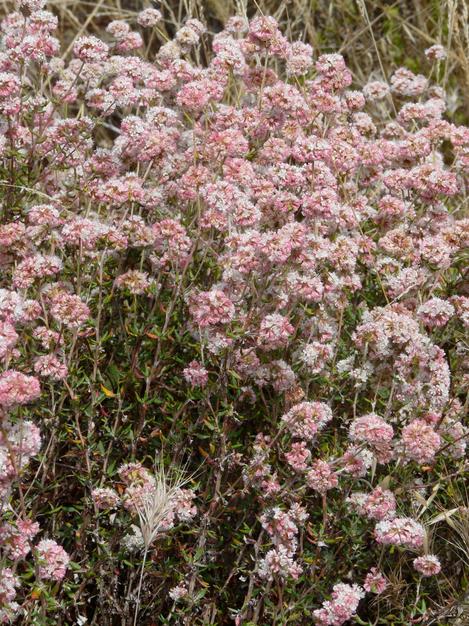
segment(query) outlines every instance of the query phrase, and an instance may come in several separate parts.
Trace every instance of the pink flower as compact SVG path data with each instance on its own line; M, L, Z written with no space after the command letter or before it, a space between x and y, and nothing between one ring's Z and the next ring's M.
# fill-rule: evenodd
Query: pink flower
M56 274L62 270L63 264L60 258L54 255L48 255L37 254L27 257L19 263L14 272L13 279L13 286L16 288L26 289L33 284L36 278L42 278Z
M328 463L320 459L313 461L310 471L306 475L307 484L314 490L317 491L321 494L325 494L330 489L337 487L338 481L337 475Z
M423 544L425 536L425 531L423 526L412 518L396 518L390 520L386 520L378 522L375 527L375 537L377 542L382 544L403 546L409 548L420 548Z
M274 17L267 16L258 16L251 20L249 24L249 38L256 43L265 44L270 44L279 35L278 24Z
M16 595L16 590L20 585L20 581L18 577L13 574L13 571L9 568L2 568L0 571L0 606L6 606L13 601ZM0 617L2 614L0 611Z
M52 299L51 314L58 322L72 329L78 328L86 323L90 315L90 311L88 307L78 296L61 292Z
M152 27L156 25L162 18L161 12L156 9L151 8L147 8L140 12L137 16L137 21L140 26L145 27Z
M25 9L34 14L34 12L39 11L44 8L45 4L46 4L46 0L19 0L18 4L20 8Z
M14 525L7 522L0 527L0 537L5 555L9 558L15 561L25 558L31 550L31 541L39 531L39 524L30 520L20 520Z
M70 558L66 551L54 541L45 539L40 541L35 550L35 556L39 566L39 576L44 579L48 579L57 581L61 581L64 577L66 573Z
M14 74L9 72L0 72L0 98L7 98L17 94L20 92L20 81L18 77Z
M392 426L386 423L384 419L373 413L355 419L350 425L349 436L352 441L360 441L379 446L389 444L394 434Z
M427 79L421 75L416 75L406 68L398 68L391 77L391 82L392 90L397 94L403 96L416 96L421 95L427 86Z
M0 405L4 407L11 407L17 405L26 404L35 400L40 396L41 391L39 382L37 378L23 374L15 370L8 370L0 374Z
M228 324L234 318L235 312L235 307L229 298L220 290L216 290L201 292L193 295L190 307L190 311L196 323L202 328L221 324Z
M289 322L287 318L279 314L275 313L266 316L261 322L257 338L258 344L266 349L271 350L284 347L295 330Z
M15 454L17 469L25 465L31 456L38 454L41 446L41 438L39 428L29 420L26 420L8 425L7 436L9 444L8 445L9 450Z
M374 81L367 83L363 89L363 93L366 99L372 101L383 99L386 95L390 93L390 88L386 83L379 81Z
M187 522L193 519L197 514L197 509L193 502L196 493L189 489L179 489L172 495L172 504L176 517L183 522Z
M188 591L187 587L183 584L180 584L170 589L168 593L169 597L175 602L177 602L184 598L188 595Z
M6 321L0 321L0 358L3 358L9 354L16 344L19 337L14 326L10 322Z
M121 501L120 497L114 489L108 488L96 488L91 491L91 496L94 502L98 509L106 509L113 508L119 505Z
M363 586L365 591L377 594L381 594L388 587L388 582L385 576L376 568L371 568L371 569L366 576Z
M191 361L187 367L183 369L183 374L186 381L193 387L205 387L208 381L208 372L202 364L195 361Z
M109 49L106 43L93 36L84 36L77 39L74 45L73 50L75 56L84 62L97 62L105 60L107 58Z
M425 50L425 55L429 60L433 61L437 61L444 60L447 56L447 51L442 45L436 44Z
M115 284L118 289L126 290L135 295L140 295L146 292L152 286L152 282L147 273L136 270L130 270L123 274L117 277L115 281Z
M34 370L38 375L51 378L58 381L63 380L68 376L68 368L62 361L52 354L36 357L34 364Z
M152 228L154 239L154 245L156 252L154 259L155 265L168 269L172 267L184 267L189 259L192 244L191 240L187 235L186 229L177 221L173 219L166 219L154 224Z
M350 473L353 477L360 477L365 475L373 463L374 455L367 449L363 449L359 446L349 446L341 458L341 464L346 472Z
M289 46L286 56L286 71L288 76L300 76L308 72L308 71L313 65L313 60L312 58L313 50L311 46L302 42L298 41Z
M424 324L431 328L440 327L444 326L455 313L455 309L451 303L436 297L435 296L417 308L417 314L418 316Z
M143 464L136 462L138 463L128 463L121 466L118 470L119 475L122 481L129 485L135 484L142 485L146 487L150 487L154 485L154 478L146 468L141 465Z
M316 433L326 425L332 418L332 412L330 408L327 404L320 402L302 402L295 405L281 418L292 435L310 441L315 437Z
M59 210L51 205L44 204L42 205L35 205L30 208L28 212L27 217L30 223L36 225L46 225L51 227L56 227L61 223Z
M437 451L441 444L441 437L434 429L432 425L421 419L416 419L403 428L401 436L404 447L405 456L409 459L414 460L419 463L427 463L432 461Z
M285 457L289 465L297 472L306 470L308 466L307 462L312 454L308 451L306 442L302 441L300 442L293 442L290 451L287 453L285 453Z
M272 580L277 576L283 579L291 577L296 581L302 572L302 568L298 563L294 561L294 555L289 552L284 546L279 546L267 552L266 556L260 560L258 567L258 575L263 579Z
M327 365L327 361L331 359L334 353L334 347L330 344L325 344L316 341L306 345L301 354L301 359L309 372L313 374L317 374L325 369Z
M313 611L313 616L314 622L320 626L340 626L352 618L358 607L359 602L365 596L362 588L357 585L351 585L343 583L334 585L331 600L324 602L321 609Z
M395 516L396 506L396 500L394 494L389 490L383 489L378 486L368 495L362 506L363 512L370 518L378 520L388 519Z
M116 44L115 49L120 52L127 52L133 50L137 50L143 46L143 40L141 36L138 32L131 31L124 37L120 38Z
M435 555L429 554L417 558L413 560L414 567L418 572L424 576L432 576L438 574L441 570L441 565L439 559Z

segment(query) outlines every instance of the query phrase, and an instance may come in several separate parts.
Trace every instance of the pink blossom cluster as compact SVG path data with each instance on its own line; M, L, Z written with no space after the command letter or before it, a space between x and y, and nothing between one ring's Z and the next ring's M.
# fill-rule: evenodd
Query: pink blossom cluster
M328 490L338 486L338 479L336 474L329 464L325 460L317 459L312 464L311 469L307 472L306 479L308 485L314 490L322 494L326 493Z
M300 564L293 559L298 545L297 537L299 530L298 525L304 523L308 516L304 508L297 504L293 504L289 511L285 512L278 508L266 511L261 517L261 525L268 533L274 546L259 563L258 573L261 578L271 580L275 577L285 578L290 577L296 580L303 571Z
M353 493L350 497L350 501L352 506L356 507L359 512L371 519L380 520L390 519L396 516L396 498L392 491L378 486L368 494L359 492Z
M378 595L384 592L388 585L388 582L383 574L376 568L372 568L367 574L363 586L365 591L374 593Z
M208 373L204 366L200 363L194 360L189 363L187 367L183 370L183 374L186 381L193 387L205 387L208 381Z
M321 430L332 418L332 413L330 407L322 402L312 402L306 401L295 405L281 418L292 435L292 436L302 438L309 441L313 440L319 430Z
M441 570L441 564L437 556L432 554L428 554L416 558L413 562L414 568L423 576L432 576L438 574Z
M402 429L402 442L405 449L404 453L408 459L412 459L420 463L427 463L432 461L442 442L441 436L435 430L433 426L424 420L416 419Z
M315 623L321 626L340 626L349 620L356 612L360 601L364 596L363 589L357 585L351 585L344 583L337 583L333 588L331 600L325 601L321 609L317 609L313 613Z
M65 550L53 540L43 539L36 545L36 556L39 566L39 577L56 581L61 581L65 576L70 558Z
M41 447L42 442L39 428L33 422L26 420L19 422L13 422L9 420L2 419L2 430L0 436L0 513L6 506L6 501L3 499L10 493L14 480L18 478L22 470L26 468L32 456L37 455Z
M387 545L394 545L417 549L422 546L425 538L425 530L422 524L411 518L396 517L391 520L385 520L377 523L375 529L375 537L378 542Z
M0 571L0 619L1 623L6 623L11 622L14 618L20 606L14 601L16 596L16 590L20 585L20 580L14 573L11 568L2 568Z
M37 574L40 579L47 580L60 581L65 577L70 560L69 554L54 540L43 539L34 546L33 541L40 530L39 523L28 519L20 519L13 521L7 518L0 527L0 543L2 547L2 558L12 565L13 570L9 567L0 569L0 623L12 623L21 615L22 607L15 600L17 594L16 589L21 587L20 577L12 574L24 560L32 553L37 567Z

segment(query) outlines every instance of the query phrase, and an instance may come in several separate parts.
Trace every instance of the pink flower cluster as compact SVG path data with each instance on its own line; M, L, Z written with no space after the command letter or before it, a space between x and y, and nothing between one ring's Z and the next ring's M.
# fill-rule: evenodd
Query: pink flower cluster
M192 361L183 371L184 379L193 387L205 387L208 381L208 373L204 366L200 363L196 361Z
M435 430L433 426L424 420L416 419L402 429L402 444L403 442L406 457L421 463L427 463L433 461L434 457L442 442L441 436Z
M32 376L29 376L15 370L7 370L0 374L0 406L7 408L17 405L27 404L37 399L40 395L40 385L38 379Z
M421 575L426 577L436 575L441 571L441 565L439 560L436 555L428 554L416 558L413 562L414 567Z
M36 547L36 556L39 566L39 577L56 581L61 581L64 577L70 560L69 556L62 547L53 540L42 539Z
M313 462L311 467L306 476L307 484L314 490L322 494L338 485L338 479L336 474L330 466L330 464L323 460L319 459Z
M350 497L351 504L358 509L360 513L371 519L382 520L394 518L396 513L396 499L392 491L378 486L369 494L355 493Z
M328 422L332 419L332 412L329 406L321 402L311 402L307 401L295 405L281 418L290 432L295 437L302 438L308 441L312 441L316 435L318 431L325 427Z
M291 577L296 580L302 572L302 567L293 558L298 545L297 536L299 530L298 525L304 523L308 516L304 508L294 503L289 511L285 512L278 508L267 511L261 517L261 524L269 535L275 547L267 552L266 556L259 562L258 573L261 578L271 580L275 578L286 578Z
M344 583L337 583L333 588L331 600L324 602L322 608L314 611L313 616L315 623L321 626L340 626L349 620L356 613L360 600L364 597L364 593L361 587L357 585L351 585Z
M376 568L372 568L367 574L363 586L365 591L374 593L378 595L384 592L388 585L388 582L383 574Z
M229 298L220 290L214 290L200 293L193 299L193 303L191 307L191 312L195 322L202 328L208 327L220 324L228 324L233 318L235 314L235 307Z
M387 545L396 545L416 549L420 548L423 544L425 536L425 529L420 523L411 518L404 518L396 517L391 520L385 520L377 523L375 529L375 537L377 542Z

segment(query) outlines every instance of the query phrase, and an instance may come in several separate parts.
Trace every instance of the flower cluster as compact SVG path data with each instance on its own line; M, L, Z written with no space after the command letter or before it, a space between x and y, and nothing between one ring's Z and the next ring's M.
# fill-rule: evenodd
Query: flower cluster
M313 615L315 623L321 626L339 626L349 620L356 612L359 602L365 596L362 588L357 585L351 585L343 583L334 585L331 600L324 602L322 608L314 611Z
M41 578L59 581L64 578L70 558L63 548L54 541L45 539L40 541L36 547L36 555L39 565L39 575Z
M425 530L421 524L411 518L399 518L397 517L391 520L386 520L378 522L375 528L375 537L378 542L384 544L402 546L415 549L420 548L423 544L425 536Z
M289 577L297 579L302 572L302 568L293 558L298 545L297 536L299 529L297 524L303 524L308 516L303 507L294 504L289 511L284 512L278 508L268 511L261 516L261 524L268 533L274 546L259 563L258 571L260 578L272 580L276 577L284 578Z

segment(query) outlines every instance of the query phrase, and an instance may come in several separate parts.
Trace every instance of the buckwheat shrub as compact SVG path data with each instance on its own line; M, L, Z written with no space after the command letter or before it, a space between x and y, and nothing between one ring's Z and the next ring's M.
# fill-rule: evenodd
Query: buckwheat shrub
M234 17L214 36L199 19L185 20L168 40L165 11L149 8L103 25L102 36L58 32L58 20L42 0L22 0L1 22L0 51L0 361L0 622L46 623L49 615L59 623L143 623L157 616L167 623L311 623L339 626L355 618L377 621L393 594L406 624L416 616L403 587L426 590L428 616L438 621L441 605L452 606L462 572L441 545L455 530L448 523L435 537L435 556L427 554L428 528L442 520L432 517L464 473L468 429L464 413L468 376L463 335L469 323L464 256L469 240L469 221L465 213L469 167L469 128L452 122L444 90L428 77L399 66L386 82L371 75L364 86L357 84L340 53L320 54L305 43L289 41L273 16ZM165 468L190 468L188 484L168 481ZM445 51L434 45L426 53L437 69ZM396 571L403 572L405 585L394 585ZM163 459L159 470L148 469L156 457Z

